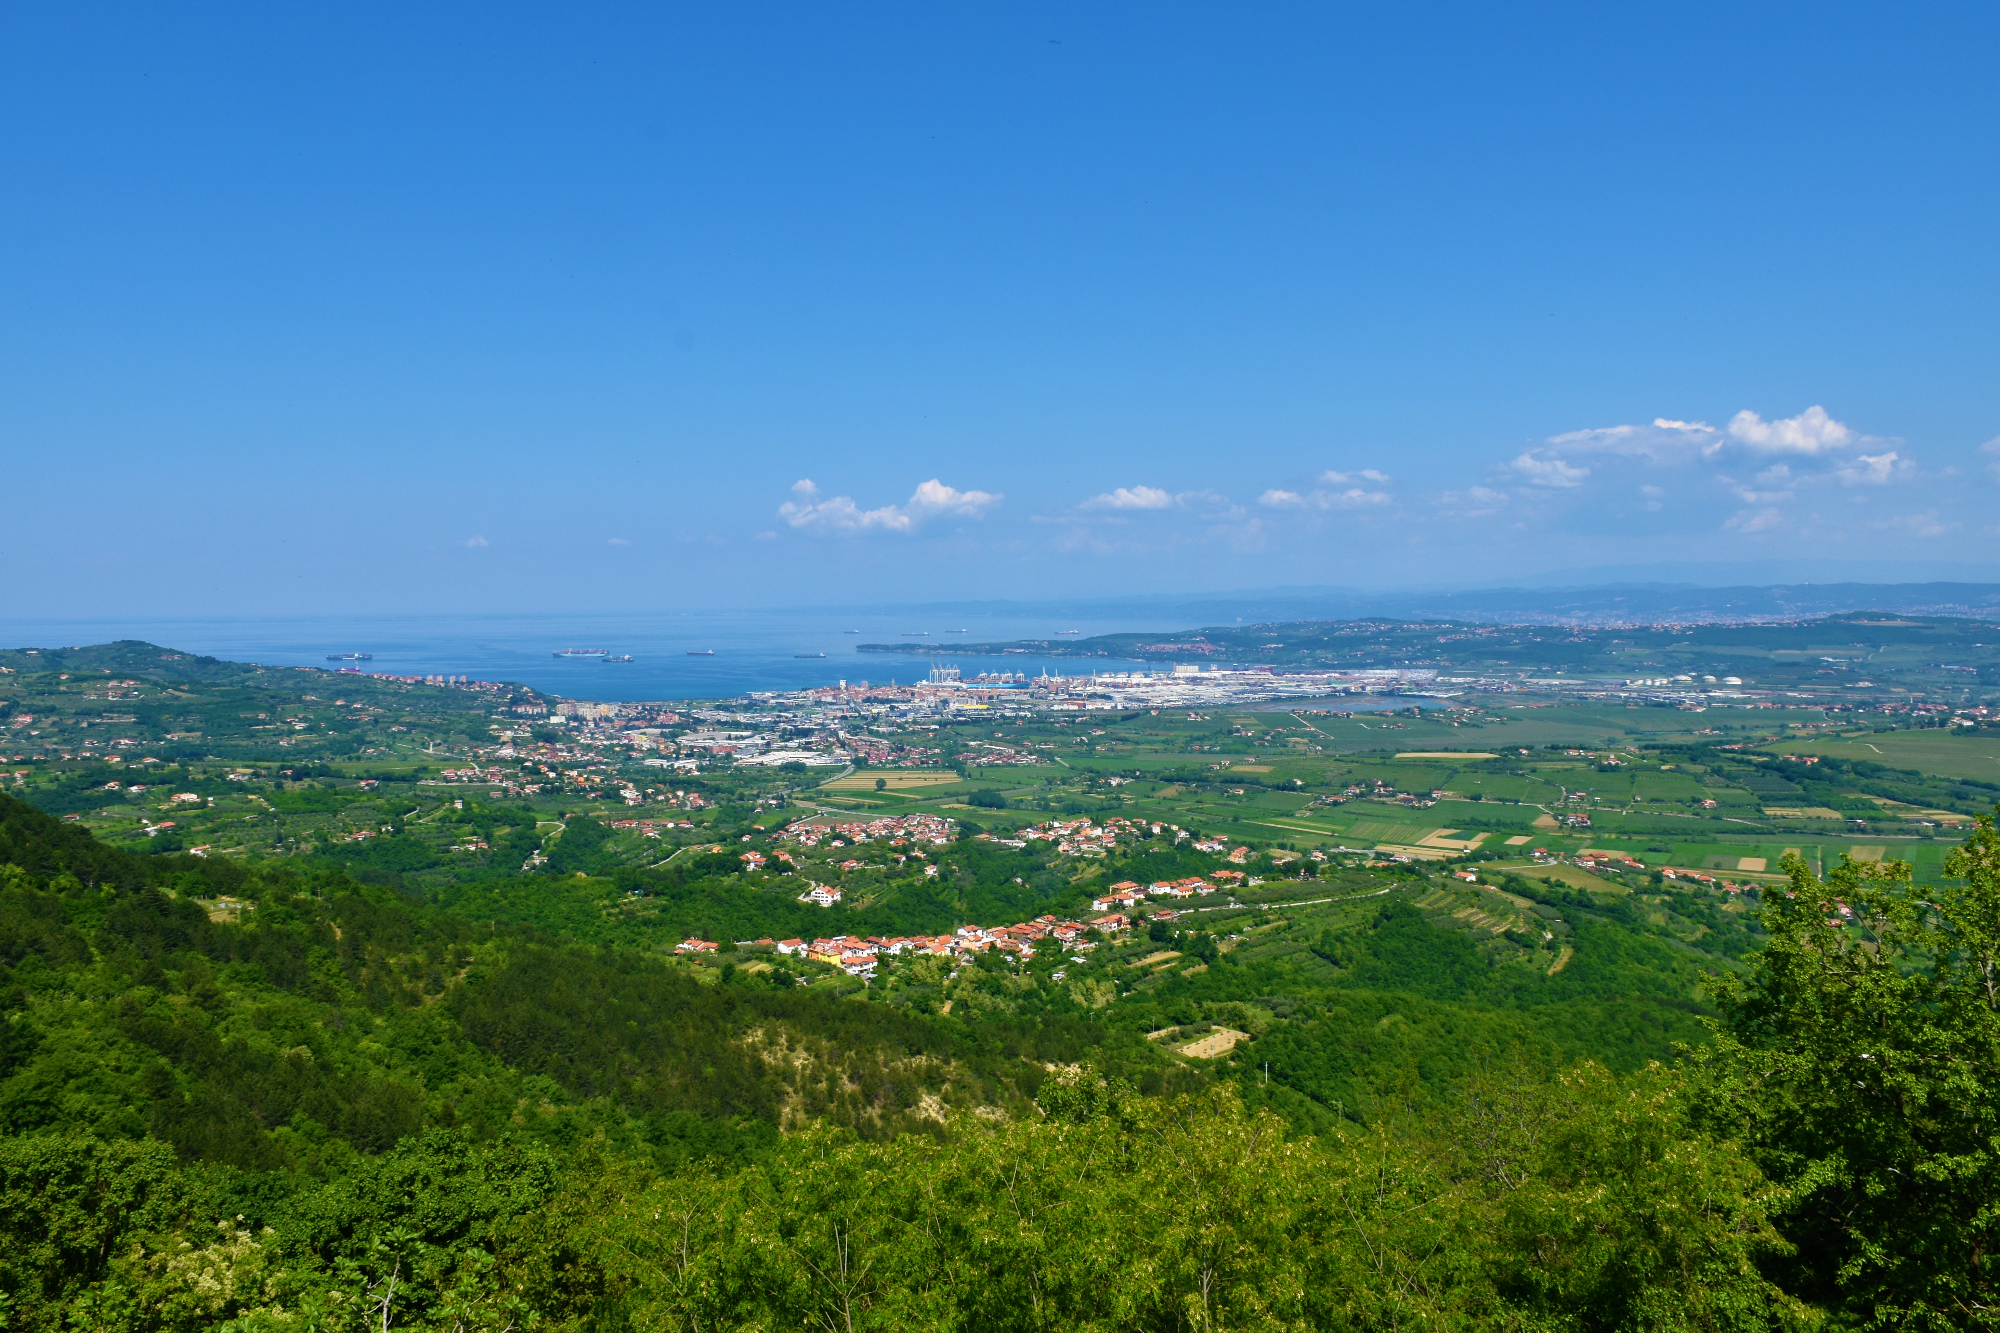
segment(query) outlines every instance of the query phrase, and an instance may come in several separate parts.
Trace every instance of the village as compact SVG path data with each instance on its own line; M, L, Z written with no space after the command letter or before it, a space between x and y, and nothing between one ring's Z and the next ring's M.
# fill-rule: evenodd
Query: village
M738 951L768 950L835 967L853 976L872 979L882 958L923 955L962 960L989 950L1024 963L1036 955L1036 946L1046 941L1081 954L1095 948L1097 943L1131 929L1131 919L1122 913L1107 913L1082 922L1049 915L1002 927L962 926L950 935L925 936L863 937L844 935L805 939L738 941ZM716 953L720 943L690 938L677 947L678 953L696 955Z
M1092 899L1092 916L1079 920L1048 915L1004 926L962 926L949 935L851 936L736 941L737 951L769 951L831 966L857 977L872 978L883 958L925 955L961 960L990 950L1023 963L1035 957L1038 947L1059 947L1085 954L1099 942L1128 932L1141 917L1138 909L1150 899L1179 900L1226 892L1247 882L1242 870L1217 870L1204 876L1141 884L1131 880L1115 883ZM872 843L906 851L895 854L898 861L926 856L922 848L949 846L956 834L955 821L929 813L830 823L814 818L798 820L778 836L801 849L861 847ZM1020 848L1035 840L1054 842L1059 855L1100 856L1121 837L1173 834L1177 841L1192 836L1178 827L1114 817L1099 824L1089 819L1052 820L1022 829L1016 839L976 832L973 840ZM842 902L844 893L836 886L813 884L798 898L826 908ZM1249 847L1230 848L1227 838L1209 838L1194 843L1199 850L1226 854L1239 864L1249 859ZM714 954L722 948L720 942L689 938L675 949L682 955ZM762 869L768 858L754 849L739 854L747 869ZM1146 914L1150 920L1172 921L1186 913L1165 906ZM852 857L836 866L843 871L870 868ZM789 851L778 850L774 859L791 862Z

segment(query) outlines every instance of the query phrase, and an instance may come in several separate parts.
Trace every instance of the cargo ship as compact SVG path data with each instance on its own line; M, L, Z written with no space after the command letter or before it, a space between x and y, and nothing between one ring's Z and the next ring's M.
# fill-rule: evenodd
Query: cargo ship
M821 659L826 657L825 652L816 652L812 653L794 653L795 659Z
M327 654L325 660L334 661L372 661L373 653L359 652L354 653L334 654Z
M695 656L714 656L716 651L712 650L688 650L686 655Z
M552 655L558 658L607 658L611 656L609 650L595 649L570 648L556 651Z

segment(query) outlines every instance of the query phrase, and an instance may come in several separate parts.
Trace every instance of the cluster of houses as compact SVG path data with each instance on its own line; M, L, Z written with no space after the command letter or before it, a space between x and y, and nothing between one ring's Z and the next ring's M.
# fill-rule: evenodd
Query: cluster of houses
M990 834L975 835L977 839L1017 848L1026 847L1030 841L1053 841L1059 854L1090 857L1102 856L1114 848L1121 837L1161 836L1170 833L1177 842L1192 836L1180 826L1114 816L1098 825L1088 818L1069 820L1055 819L1021 829L1016 838L996 837ZM1243 864L1250 858L1251 850L1241 845L1232 850L1228 838L1216 835L1193 842L1196 849L1213 854L1226 854L1233 863Z
M1392 785L1378 779L1367 785L1350 785L1338 794L1329 794L1315 798L1314 805L1340 806L1354 799L1392 800L1405 807L1415 809L1430 808L1445 796L1444 789L1433 789L1427 794L1400 791Z
M483 770L475 765L459 769L445 769L440 772L440 778L447 782L461 782L503 783L511 781L502 769L494 765Z
M692 821L667 819L663 820L645 820L631 818L609 822L612 829L634 831L645 837L658 838L665 831L680 828L690 829L694 827Z
M788 827L782 836L805 848L817 848L823 840L833 847L864 844L873 841L886 841L892 846L903 846L911 843L948 844L953 836L955 824L952 820L929 814L912 814L829 825L803 820Z
M1031 752L1031 748L1054 749L1051 744L1023 744L1017 745L1000 742L969 741L969 752L963 756L968 763L984 767L1015 765L1023 766L1040 764L1047 761Z
M1746 886L1727 879L1686 868L1667 867L1662 870L1663 877L1669 880L1682 881L1690 881L1712 887L1716 887L1731 893L1741 892Z
M1234 864L1241 865L1247 863L1253 854L1251 848L1246 845L1241 845L1231 848L1226 837L1218 835L1193 843L1195 849L1215 854L1226 854L1226 859ZM1323 855L1315 853L1315 859L1324 860Z
M1214 871L1206 877L1189 877L1171 881L1158 881L1143 886L1133 881L1123 881L1113 885L1093 899L1092 906L1095 911L1123 911L1133 908L1150 897L1186 899L1240 886L1245 877L1241 871Z
M1648 868L1643 862L1627 854L1592 850L1587 850L1574 857L1574 863L1581 868L1592 871L1613 870L1630 870L1643 871ZM1688 868L1667 866L1660 870L1665 879L1680 882L1690 882L1732 893L1739 893L1756 885L1739 883L1727 878ZM1541 859L1548 856L1537 849Z
M1053 841L1060 855L1100 856L1112 849L1121 837L1159 836L1169 832L1178 840L1190 836L1180 826L1114 816L1099 824L1086 817L1071 820L1053 819L1021 829L1015 839L992 839L1010 846L1023 847L1030 841ZM1226 850L1226 839L1212 844L1196 844L1206 850ZM990 839L993 835L978 835Z
M873 767L934 767L940 762L941 752L938 748L894 744L864 733L852 734L841 732L840 739L858 763Z
M1604 852L1584 851L1575 858L1575 863L1582 868L1593 871L1610 868L1619 868L1644 871L1646 866L1640 861L1627 854Z
M1054 946L1086 951L1096 946L1085 937L1093 929L1109 937L1130 929L1130 919L1114 912L1083 922L1048 915L1006 927L962 926L950 935L893 937L843 935L827 938L754 941L752 945L771 948L780 954L805 958L837 967L853 976L872 977L882 957L928 955L956 960L990 950L1025 961L1034 956L1037 946L1052 942ZM679 946L677 952L693 955L712 953L719 947L716 943L691 939Z

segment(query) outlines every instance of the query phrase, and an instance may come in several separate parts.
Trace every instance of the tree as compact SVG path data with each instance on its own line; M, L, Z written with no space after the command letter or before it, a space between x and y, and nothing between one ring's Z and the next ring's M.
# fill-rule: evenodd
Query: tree
M136 1237L178 1221L188 1203L188 1183L175 1172L172 1150L158 1141L106 1142L90 1137L65 1135L0 1138L0 1289L9 1328L62 1327L63 1310L111 1279L117 1259L133 1246Z
M1712 988L1722 1012L1713 1049L1696 1057L1710 1082L1710 1122L1740 1133L1765 1171L1792 1191L1779 1225L1798 1248L1796 1289L1859 1324L1913 1327L1989 1326L1996 1321L1995 1247L2000 1241L2000 839L1991 816L1980 816L1975 833L1948 859L1945 872L1959 882L1919 888L1907 863L1843 863L1822 881L1796 856L1786 858L1790 889L1766 894L1760 916L1771 937L1747 976L1716 978Z

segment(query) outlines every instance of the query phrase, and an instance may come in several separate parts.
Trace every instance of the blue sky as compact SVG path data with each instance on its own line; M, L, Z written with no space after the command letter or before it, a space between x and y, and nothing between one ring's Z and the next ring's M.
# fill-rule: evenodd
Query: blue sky
M1992 6L397 6L27 6L0 15L0 444L9 483L0 533L21 614L570 610L1167 592L1322 583L1367 588L1481 583L1617 564L2000 572L2000 307L1994 227L2000 112Z

